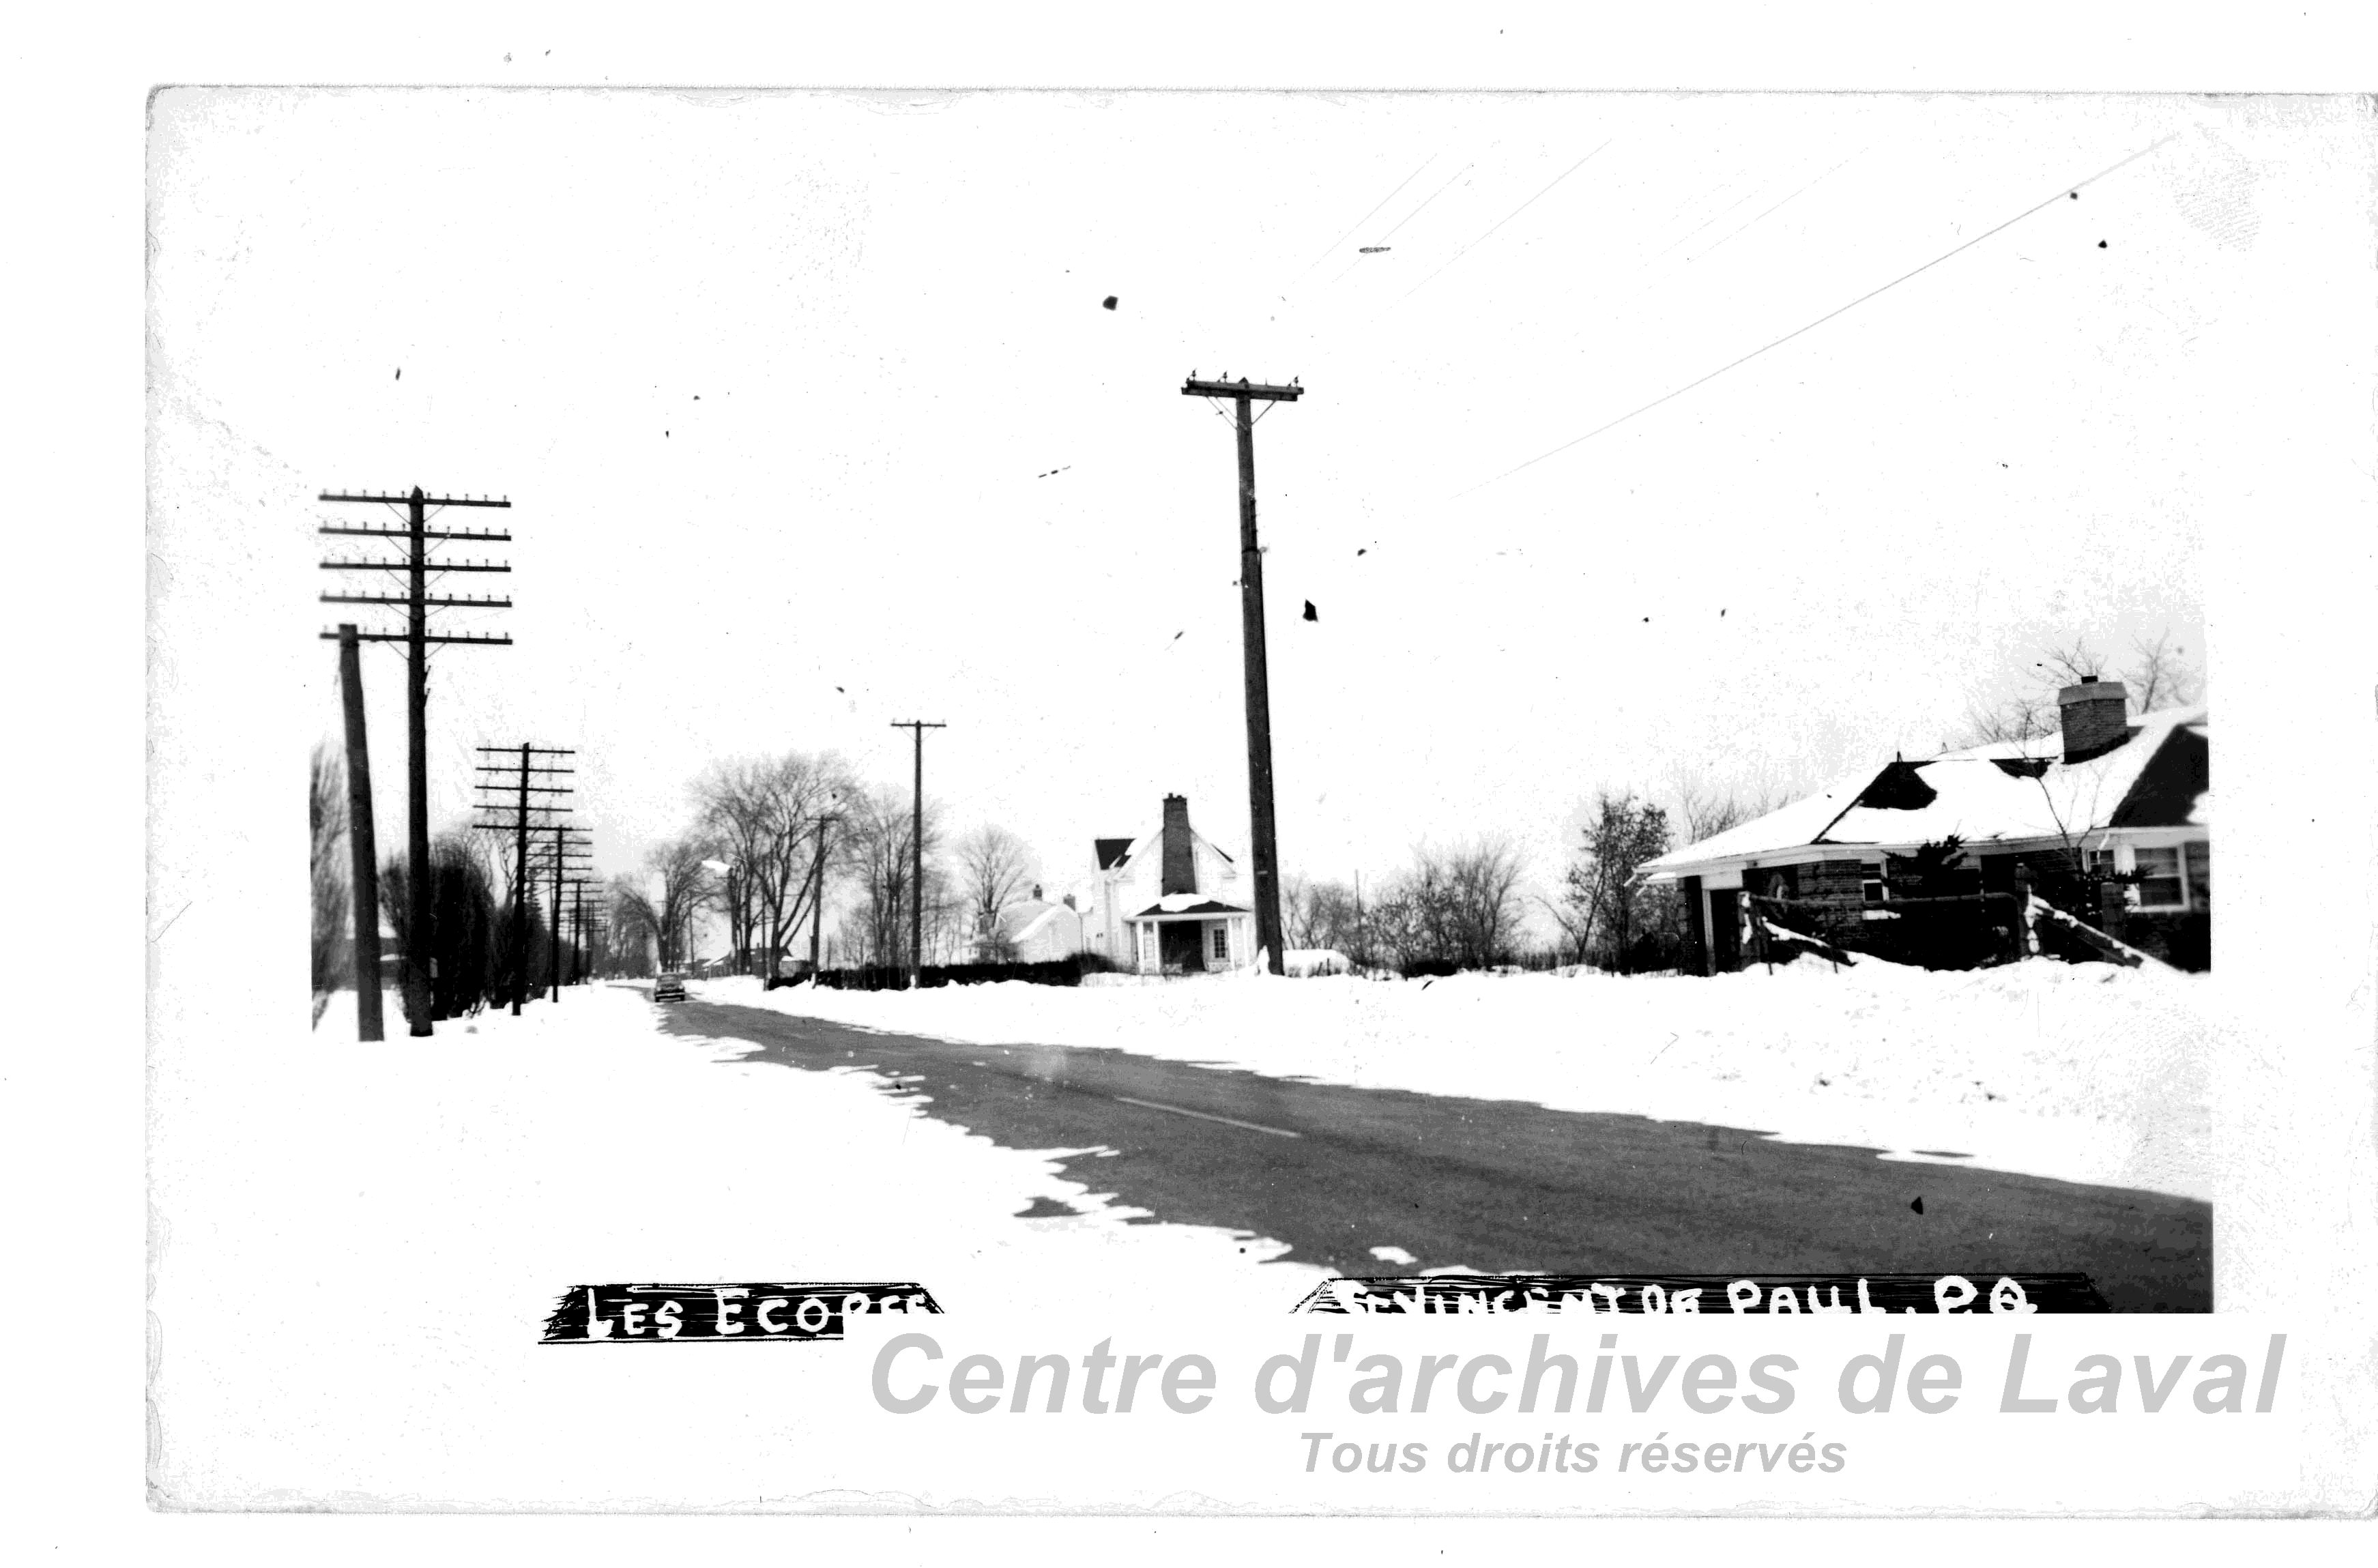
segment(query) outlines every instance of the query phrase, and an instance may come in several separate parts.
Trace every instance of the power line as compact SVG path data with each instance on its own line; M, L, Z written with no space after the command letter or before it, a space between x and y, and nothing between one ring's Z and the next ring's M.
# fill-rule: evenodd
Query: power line
M2080 181L2058 187L2055 194L1917 267L1877 287L1819 317L1656 399L1475 485L1456 493L1455 498L1475 493L1606 432L1692 390L1745 364L1810 331L1854 308L1928 270L2085 187L2106 178L2156 150L2175 138L2168 137Z
M1391 238L1435 200L1475 166L1473 162L1465 165L1435 192L1416 207L1395 225L1379 237L1381 243Z
M1612 142L1606 141L1590 152L1471 243L1398 300L1407 299L1496 233L1543 196L1607 148Z
M1430 155L1372 209L1360 219L1309 264L1306 272L1318 264L1381 210L1421 173L1443 152L1441 148L1437 153Z

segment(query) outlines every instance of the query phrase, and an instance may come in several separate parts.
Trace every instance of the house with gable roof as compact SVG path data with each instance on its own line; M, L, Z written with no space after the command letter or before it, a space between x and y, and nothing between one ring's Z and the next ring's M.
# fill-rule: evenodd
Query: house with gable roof
M979 935L973 947L976 962L1048 963L1066 959L1084 950L1084 919L1071 892L1055 904L1045 899L1041 886L1035 884L1028 899L1015 901L1002 907Z
M2187 969L2210 967L2210 809L2208 714L2203 704L2129 716L2126 688L2118 681L2085 680L2059 691L2060 730L2030 740L1994 743L1854 772L1806 798L1646 863L1646 878L1675 883L1684 907L1689 969L1707 975L1741 968L1754 948L1751 896L1784 901L1796 928L1851 951L1890 949L1879 928L1901 917L1910 898L1938 904L1944 874L1920 853L1953 838L1965 855L1953 886L1973 894L2012 894L2024 886L2093 887L2099 897L2080 917L2124 943Z
M1254 963L1253 916L1239 891L1241 872L1233 857L1191 828L1185 796L1165 796L1160 820L1153 829L1135 839L1094 839L1094 868L1083 916L1088 933L1087 951L1110 960L1121 970L1142 974L1191 974L1244 969Z

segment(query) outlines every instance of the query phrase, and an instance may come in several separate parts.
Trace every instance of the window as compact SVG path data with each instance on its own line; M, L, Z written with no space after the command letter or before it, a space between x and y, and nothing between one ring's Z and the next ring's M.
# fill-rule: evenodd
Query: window
M1228 946L1227 925L1218 923L1211 928L1211 959L1217 962L1226 962L1229 956Z
M2210 900L2209 875L2209 842L2191 842L2184 846L2184 863L2192 908L2209 911Z
M2186 907L2186 899L2180 853L2179 846L2138 846L2134 851L2134 866L2139 875L2137 905L2144 909Z
M1861 884L1863 902L1869 905L1881 904L1888 901L1889 892L1883 866L1880 864L1863 866Z

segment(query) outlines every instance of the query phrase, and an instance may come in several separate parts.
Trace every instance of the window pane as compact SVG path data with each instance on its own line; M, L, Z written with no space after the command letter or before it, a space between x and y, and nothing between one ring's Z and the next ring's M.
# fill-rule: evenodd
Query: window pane
M2210 909L2209 842L2190 843L2185 847L2188 877L2192 906L2202 909Z
M2182 905L2184 900L2180 876L2180 851L2176 846L2156 847L2142 846L2135 851L2135 866L2140 874L2139 901L2142 907L2168 907Z

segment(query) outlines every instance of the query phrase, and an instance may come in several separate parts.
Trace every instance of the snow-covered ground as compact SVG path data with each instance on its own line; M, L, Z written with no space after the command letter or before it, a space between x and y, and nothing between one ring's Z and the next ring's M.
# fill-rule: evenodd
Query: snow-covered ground
M1461 976L1428 983L1252 976L1064 988L1014 983L870 993L795 987L764 992L751 978L698 983L700 997L877 1028L974 1042L1099 1047L1339 1083L1538 1103L1554 1109L1627 1113L1769 1131L1783 1140L1877 1147L1892 1158L1931 1159L2210 1200L2207 979L2173 971L2036 962L1968 973L1936 973L1865 958L1847 969L1810 961L1722 976Z
M282 1038L161 1046L152 1094L156 1437L174 1497L264 1502L248 1482L268 1476L292 1498L376 1497L407 1431L443 1433L426 1481L417 1442L403 1472L439 1496L477 1497L508 1484L528 1498L570 1495L585 1482L561 1457L522 1449L517 1412L580 1395L537 1337L560 1292L575 1285L640 1281L921 1281L946 1311L974 1318L1047 1300L1052 1278L1086 1311L1141 1303L1152 1281L1192 1278L1217 1314L1277 1318L1327 1274L1278 1257L1284 1247L1218 1228L1147 1222L1058 1173L1049 1153L1003 1149L886 1096L871 1075L739 1063L741 1047L660 1033L655 1010L633 989L590 985L514 1018L495 1011L411 1040L391 994L384 1044L355 1043L353 993L342 993L311 1033L296 1006ZM1038 1200L1054 1200L1075 1215L1015 1218ZM624 1459L621 1497L643 1473ZM728 1368L711 1401L734 1399Z

